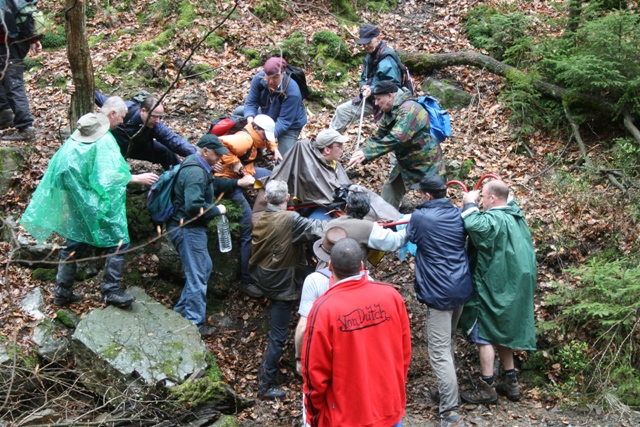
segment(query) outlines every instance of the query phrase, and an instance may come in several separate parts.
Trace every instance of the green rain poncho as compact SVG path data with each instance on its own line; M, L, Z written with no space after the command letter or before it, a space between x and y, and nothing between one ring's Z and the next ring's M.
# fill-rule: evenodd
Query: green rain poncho
M508 206L501 208L495 208L485 212L473 212L464 218L464 224L470 238L468 252L474 288L474 292L466 304L460 320L460 324L465 333L469 333L477 319L479 330L479 337L492 343L513 349L536 350L534 311L534 297L536 282L536 260L530 232L523 215L515 202L510 202Z
M42 242L53 232L72 240L89 244L96 247L111 247L129 242L126 214L126 187L132 176L127 165L111 132L108 132L94 143L85 143L69 138L51 159L47 170L21 220L20 224L37 240Z

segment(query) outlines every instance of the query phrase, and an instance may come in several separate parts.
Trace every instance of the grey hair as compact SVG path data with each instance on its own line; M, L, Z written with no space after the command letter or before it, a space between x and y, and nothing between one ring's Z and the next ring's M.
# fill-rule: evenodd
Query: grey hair
M275 205L279 205L285 202L287 197L288 191L287 183L283 181L279 180L269 180L265 187L265 192L269 203Z
M121 97L116 96L112 96L107 98L100 109L100 113L108 116L112 111L116 112L118 114L127 113L128 109L124 101Z
M195 146L196 150L196 153L201 156L202 154L202 149L201 147Z

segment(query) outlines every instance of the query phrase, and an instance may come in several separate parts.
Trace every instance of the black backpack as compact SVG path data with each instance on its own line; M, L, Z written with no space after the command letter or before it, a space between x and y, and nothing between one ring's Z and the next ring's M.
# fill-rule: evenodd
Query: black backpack
M302 70L291 65L287 64L285 70L287 74L289 74L292 79L298 84L301 94L303 100L307 98L311 94L306 81L306 76Z
M401 86L408 89L411 95L414 96L414 88L412 79L410 75L409 71L403 63L395 51L391 51L383 54L380 58L380 61L385 58L390 56L394 59L397 65L401 75Z
M0 2L0 7L2 7L3 17L4 22L9 37L16 41L31 41L41 39L46 29L44 14L35 5L38 0L5 0Z

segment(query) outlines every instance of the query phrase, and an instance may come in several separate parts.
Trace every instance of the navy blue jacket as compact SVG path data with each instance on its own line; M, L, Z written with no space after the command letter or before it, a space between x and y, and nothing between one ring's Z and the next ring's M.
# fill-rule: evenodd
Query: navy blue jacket
M244 108L244 117L254 117L259 113L269 115L275 122L275 135L276 139L282 134L291 129L301 129L307 122L306 112L302 100L302 96L298 84L291 78L289 74L284 74L279 90L272 92L269 89L265 77L264 70L255 75L252 80L250 90Z
M452 310L465 304L472 292L472 283L468 260L465 248L466 234L460 210L454 206L448 198L442 198L429 201L417 207L416 211L412 214L407 233L409 240L417 245L416 259L415 282L416 297L419 301L439 310Z
M196 153L196 148L183 138L173 132L161 121L152 128L145 127L136 137L132 142L152 141L154 139L166 147L173 152L183 157ZM132 107L138 109L131 117L121 125L111 131L119 145L123 156L126 155L131 136L135 135L144 124L140 116L139 104L133 101L126 101L125 103L130 112ZM108 97L95 90L95 103L101 108Z

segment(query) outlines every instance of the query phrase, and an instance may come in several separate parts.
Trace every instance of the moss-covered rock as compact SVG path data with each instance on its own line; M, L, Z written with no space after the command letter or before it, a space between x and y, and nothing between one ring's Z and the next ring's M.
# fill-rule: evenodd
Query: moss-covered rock
M60 309L56 312L56 316L55 318L59 323L68 328L75 328L81 319L78 315L71 311L67 309Z
M33 270L31 276L32 280L37 280L50 283L54 283L56 278L56 269L46 268L37 268Z
M422 89L425 93L435 97L439 100L439 105L445 109L456 109L468 107L474 97L465 91L454 86L445 81L441 81L430 78L427 78L423 84Z
M349 49L345 42L335 33L327 30L323 30L314 34L312 40L313 45L318 49L320 49L326 58L333 58L342 61L349 61L351 56Z

